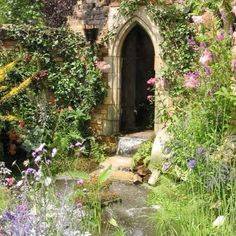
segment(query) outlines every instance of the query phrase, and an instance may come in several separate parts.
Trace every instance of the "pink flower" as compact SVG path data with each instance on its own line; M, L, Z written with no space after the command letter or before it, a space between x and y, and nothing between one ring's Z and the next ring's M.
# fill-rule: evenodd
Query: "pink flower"
M42 78L46 77L47 74L46 70L41 70L40 73L40 77L42 77Z
M39 79L40 79L38 75L35 75L34 78L37 82Z
M6 183L7 187L12 187L14 185L15 179L12 177L8 178L6 178Z
M110 64L109 64L104 61L96 61L96 65L97 69L98 69L104 72L108 72L106 71L109 70L111 68Z
M222 32L220 32L217 36L217 40L219 41L223 41L225 37L223 30Z
M203 53L201 57L200 58L199 63L205 66L208 66L210 62L211 64L212 60L212 54L207 48Z
M154 98L154 96L152 95L148 95L147 98L148 101L152 102Z
M156 82L156 78L150 78L147 82L148 85L154 86Z
M200 24L204 23L204 21L203 16L192 16L192 19L195 24Z
M77 185L79 185L80 186L84 184L84 183L83 179L81 179L77 181Z
M199 78L199 74L195 72L191 72L187 73L184 77L184 86L187 88L195 88L199 86L200 82L198 78Z

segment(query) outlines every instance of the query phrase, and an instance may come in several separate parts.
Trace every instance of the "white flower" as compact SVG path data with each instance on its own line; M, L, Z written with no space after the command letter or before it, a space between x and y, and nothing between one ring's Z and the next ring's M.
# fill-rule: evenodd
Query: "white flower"
M40 155L35 158L35 163L42 161L41 160L41 156Z
M233 12L236 16L236 6L233 6L232 10L232 14Z
M29 159L28 159L24 161L23 164L26 168L30 163Z
M218 227L223 225L225 220L225 217L221 215L222 216L218 216L213 223L213 227Z
M18 188L22 186L24 183L24 182L25 181L21 180L17 182L16 187L18 187Z
M50 177L46 177L44 183L47 188L52 182L52 179Z
M36 153L41 152L43 151L46 144L44 142L43 144L39 144L41 145L37 148L35 150Z
M201 16L192 16L192 19L195 24L201 24L205 21L203 21L203 17Z
M51 156L54 157L55 157L56 153L57 155L57 150L58 149L54 148L53 147Z

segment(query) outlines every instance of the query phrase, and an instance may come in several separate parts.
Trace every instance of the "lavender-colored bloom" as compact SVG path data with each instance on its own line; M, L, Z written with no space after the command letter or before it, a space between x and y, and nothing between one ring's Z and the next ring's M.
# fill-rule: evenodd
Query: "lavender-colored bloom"
M193 170L195 168L196 164L196 160L194 159L192 159L188 161L188 165L189 169Z
M196 51L197 51L198 45L196 41L195 41L193 37L188 37L187 39L187 43L189 47Z
M225 39L225 35L223 31L218 34L217 35L217 39L219 42L224 40Z
M32 157L36 158L37 157L37 153L35 152L36 151L32 152Z
M203 53L202 56L201 56L199 61L200 63L201 64L205 66L208 66L212 61L213 60L211 50L210 52L207 48Z
M72 149L76 147L74 146L76 145L72 144L68 147Z
M205 49L207 46L205 42L201 42L200 44L200 48Z
M199 78L199 74L196 72L191 72L187 73L184 77L184 84L186 88L194 88L198 87L200 83Z
M41 145L37 148L35 150L36 153L43 152L45 149L44 148L46 144L44 142L43 144L39 144Z
M42 157L43 156L39 155L35 158L34 162L35 160L35 163L37 163L41 161Z
M15 217L14 216L8 209L2 216L2 219L3 223L7 223L5 222L10 221L14 220Z
M212 73L212 71L210 67L209 66L205 66L204 69L207 76L210 76Z
M163 162L162 171L167 171L170 167L170 163L169 162L165 162L164 164Z
M84 183L83 179L81 179L77 181L77 185L83 185Z
M35 175L37 171L36 170L32 168L29 168L25 171L24 172L26 176L29 175Z
M51 160L46 160L46 164L49 165L51 164Z

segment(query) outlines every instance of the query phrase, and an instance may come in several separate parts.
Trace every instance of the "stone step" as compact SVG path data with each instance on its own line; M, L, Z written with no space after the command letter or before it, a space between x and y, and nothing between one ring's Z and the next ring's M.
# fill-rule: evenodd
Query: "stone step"
M120 182L133 183L134 175L134 174L135 173L126 171L118 170L112 170L110 175L108 179L108 181L115 182L117 181ZM95 171L90 174L91 177L98 177L102 171L106 170L104 169L100 169Z
M113 156L109 157L104 161L100 163L100 167L107 169L110 165L112 170L113 170L130 171L132 168L132 159L130 158L120 156L116 155L117 156Z
M143 143L154 138L155 134L154 135L154 131L150 130L147 131L129 134L119 138L118 146L116 154L122 156L131 157L138 149Z

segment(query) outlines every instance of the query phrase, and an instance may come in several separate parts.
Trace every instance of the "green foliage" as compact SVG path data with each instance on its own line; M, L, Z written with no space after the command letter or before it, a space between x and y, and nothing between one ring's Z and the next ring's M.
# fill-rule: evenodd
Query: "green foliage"
M185 185L173 182L169 179L162 176L159 185L151 190L153 190L148 200L150 204L160 204L161 208L157 212L151 219L156 223L157 235L164 236L164 235L168 236L187 235L195 236L204 235L216 236L225 235L234 235L235 229L233 222L233 219L227 216L226 221L223 226L217 227L212 226L213 221L220 215L225 215L225 212L219 209L219 201L217 207L217 201L210 195L192 191L189 185ZM235 210L235 204L231 206ZM222 202L223 206L226 202Z
M7 83L10 84L16 80L21 81L26 76L32 75L35 70L35 65L30 62L35 61L39 72L33 76L30 88L23 94L17 96L17 100L10 103L6 103L5 110L6 115L11 111L26 123L24 129L18 130L26 136L25 145L29 151L41 142L54 143L61 147L61 150L68 151L68 146L77 139L82 136L88 136L89 132L86 128L93 108L102 101L106 91L104 82L100 79L101 73L95 66L95 59L89 45L87 45L82 36L63 28L54 30L42 27L26 28L25 27L13 26L8 32L9 37L15 38L24 52L24 60L17 64L16 68L7 75ZM9 57L13 57L12 52Z
M2 186L0 186L0 213L1 213L5 210L6 210L7 207L9 202L9 194L6 188Z
M44 23L43 18L42 11L41 13L42 6L42 2L39 0L0 0L1 9L0 12L0 23L15 24L24 24L24 23L32 25L41 25Z
M149 162L149 158L151 154L152 147L153 141L148 141L143 144L142 145L134 155L132 158L132 166L134 167L141 162L145 164L147 166Z

